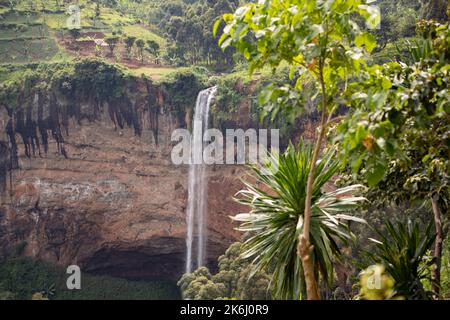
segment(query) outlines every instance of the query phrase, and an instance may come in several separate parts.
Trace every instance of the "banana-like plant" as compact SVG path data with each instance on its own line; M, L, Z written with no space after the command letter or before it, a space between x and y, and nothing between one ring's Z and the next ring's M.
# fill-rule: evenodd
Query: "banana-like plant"
M309 170L312 159L312 146L301 140L297 149L291 144L283 154L269 156L279 165L271 165L263 169L257 166L251 166L256 183L244 182L246 188L238 192L236 200L250 208L250 212L236 215L233 219L241 224L237 229L250 234L244 244L243 258L252 258L255 273L268 268L273 274L272 283L274 299L305 299L305 280L301 261L297 254L297 243L299 235L303 232L303 217L305 206L306 188ZM340 253L338 242L345 243L353 238L347 223L350 220L361 222L365 221L344 213L354 208L366 198L354 196L364 186L354 185L324 193L324 186L341 167L333 151L327 151L316 165L314 177L310 234L311 243L314 247L312 258L315 267L317 280L320 278L330 286L334 278L333 267L333 259L339 259Z

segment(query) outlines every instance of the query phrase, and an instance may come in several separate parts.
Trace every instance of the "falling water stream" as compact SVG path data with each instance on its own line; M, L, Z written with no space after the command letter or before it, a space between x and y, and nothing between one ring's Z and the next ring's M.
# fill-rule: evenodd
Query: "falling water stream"
M210 104L216 92L216 87L212 87L202 91L198 94L195 108L191 144L191 161L189 170L188 191L188 201L186 217L187 227L186 244L187 248L186 263L186 273L191 272L195 266L197 268L204 265L206 254L207 230L206 226L207 222L207 197L208 193L207 186L207 168L203 161L202 153L204 144L203 139L203 132L208 128L209 112ZM196 230L196 248L197 258L196 265L193 265L194 237Z

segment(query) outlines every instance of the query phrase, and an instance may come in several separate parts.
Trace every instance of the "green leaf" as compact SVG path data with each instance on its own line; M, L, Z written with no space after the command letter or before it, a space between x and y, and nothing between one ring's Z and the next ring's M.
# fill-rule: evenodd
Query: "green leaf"
M306 188L312 157L312 145L301 140L297 149L291 144L285 152L279 155L277 168L269 175L258 166L252 167L254 175L252 182L244 183L246 189L239 191L236 200L251 210L246 214L239 214L233 219L240 224L238 230L245 232L253 232L252 236L245 240L245 249L244 256L253 260L255 271L261 270L269 265L273 271L274 297L282 299L297 299L304 286L304 280L302 266L296 253L298 236L303 229L303 215L305 203ZM365 199L354 195L362 190L360 184L337 189L331 192L322 192L323 187L336 173L340 169L340 164L333 151L329 150L322 155L322 159L317 165L314 177L313 187L312 212L310 224L311 243L314 247L315 267L326 282L333 281L333 258L339 258L340 253L336 241L344 243L353 237L347 226L347 220L362 222L364 221L342 213L354 208Z
M222 50L224 50L231 44L232 40L232 38L227 38L221 45Z
M378 184L384 177L386 173L387 167L385 164L381 163L377 163L372 169L367 171L367 180L369 187L372 187Z
M218 42L219 46L221 46L221 45L225 40L226 39L229 37L226 33L223 33L219 39Z
M222 20L222 18L221 18L219 19L215 22L215 23L213 27L213 35L216 36L218 28Z
M355 37L355 42L356 46L361 47L364 45L366 49L370 54L376 46L377 45L375 37L370 33L366 32L362 33Z
M384 77L382 79L382 85L383 89L387 90L392 88L392 84L390 80L388 78Z

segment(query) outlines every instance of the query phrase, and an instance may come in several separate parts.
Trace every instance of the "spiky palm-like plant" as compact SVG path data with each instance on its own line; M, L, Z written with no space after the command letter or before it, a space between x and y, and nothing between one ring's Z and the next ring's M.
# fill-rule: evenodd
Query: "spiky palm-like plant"
M413 223L409 221L408 223L399 222L395 224L386 220L385 226L387 231L375 230L378 235L380 240L371 239L375 244L375 252L366 252L373 262L382 264L386 267L386 271L392 276L395 281L395 286L396 294L405 298L413 300L420 299L432 299L432 292L425 289L422 283L423 280L431 281L430 273L430 269L435 260L426 256L428 250L430 250L434 242L436 235L433 229L434 224L432 220L422 231L418 222Z
M298 235L302 233L307 180L312 157L312 148L310 144L301 141L297 150L291 144L285 152L277 157L278 166L271 165L267 168L271 174L257 166L252 167L254 175L259 184L244 182L246 188L237 193L237 201L251 208L250 212L236 215L233 219L241 223L238 230L251 234L244 244L244 258L253 258L254 273L269 268L273 271L273 298L284 299L300 299L305 296L305 281L301 260L297 254ZM312 258L315 267L317 280L320 276L329 285L333 280L333 258L339 258L340 252L337 241L346 242L353 238L346 221L351 220L364 222L364 220L342 213L356 207L365 198L352 196L363 186L354 185L323 193L323 187L338 170L340 165L332 151L327 151L315 168L312 204L312 211L310 233L311 243L314 247Z

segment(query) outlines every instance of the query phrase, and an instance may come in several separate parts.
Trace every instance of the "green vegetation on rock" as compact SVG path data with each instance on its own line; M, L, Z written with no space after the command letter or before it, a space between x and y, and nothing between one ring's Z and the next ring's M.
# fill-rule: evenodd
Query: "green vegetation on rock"
M185 299L203 300L214 299L233 299L256 300L267 300L271 298L270 287L270 277L263 271L254 273L249 259L242 259L241 254L243 250L241 243L233 243L227 250L224 255L220 256L218 260L218 273L212 275L206 267L201 267L191 273L186 274L177 282Z
M167 281L133 281L105 276L98 276L82 273L81 278L81 290L68 290L66 283L68 276L64 268L28 258L22 257L13 254L5 257L0 257L0 300L11 300L15 299L30 300L36 293L40 294L43 298L61 300L125 300L170 299L179 299L180 295L176 285Z

